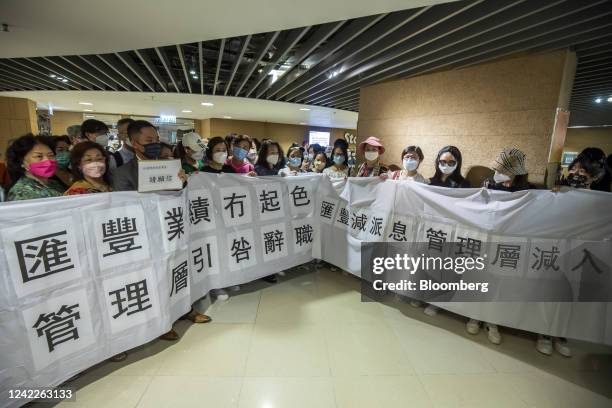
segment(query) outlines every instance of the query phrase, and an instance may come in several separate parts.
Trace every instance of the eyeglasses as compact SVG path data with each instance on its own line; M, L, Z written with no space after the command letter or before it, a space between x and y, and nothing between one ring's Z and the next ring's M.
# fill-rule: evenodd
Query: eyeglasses
M447 161L445 160L439 160L439 164L449 166L454 166L458 163L456 161L452 160Z

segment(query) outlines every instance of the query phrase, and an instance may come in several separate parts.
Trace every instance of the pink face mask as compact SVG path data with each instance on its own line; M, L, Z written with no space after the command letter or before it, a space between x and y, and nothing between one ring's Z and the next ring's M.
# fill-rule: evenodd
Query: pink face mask
M45 160L40 162L30 163L28 167L28 171L33 175L38 177L47 178L53 176L57 168L57 164L55 160Z
M80 167L80 168L84 175L93 178L99 178L103 176L106 170L106 165L102 162L92 162L84 165Z

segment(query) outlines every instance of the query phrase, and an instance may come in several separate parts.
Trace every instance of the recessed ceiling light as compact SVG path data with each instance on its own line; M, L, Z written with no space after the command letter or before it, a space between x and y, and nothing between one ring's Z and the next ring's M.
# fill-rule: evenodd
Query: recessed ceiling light
M93 118L96 116L94 115L85 115L86 118Z
M307 125L307 123L305 122L300 122L300 125Z
M60 80L64 79L60 76L55 77L59 80Z
M192 111L190 110L182 110L182 113L192 113Z
M597 103L601 103L602 102L602 98L596 98L595 101Z
M83 109L84 112L93 112L93 110L91 109Z
M298 110L303 111L309 111L312 109L308 108L301 108Z
M62 82L66 83L67 81L68 83L68 79L64 79L66 78L62 79Z
M612 102L612 97L608 97L607 100L607 102Z
M192 78L194 79L198 79L198 76L197 75L193 75Z
M264 70L260 68L258 71L260 73L264 72L262 71Z
M225 119L232 119L232 117L230 116L225 115L225 116L222 117Z
M209 106L214 106L214 103L208 102L202 102L201 105L204 106L211 107Z
M196 71L195 70L191 70L188 72L192 75L195 75L196 73Z
M51 74L49 75L51 78L55 78L57 76L55 74Z
M93 103L87 102L79 102L80 105L84 105L89 106L93 105Z

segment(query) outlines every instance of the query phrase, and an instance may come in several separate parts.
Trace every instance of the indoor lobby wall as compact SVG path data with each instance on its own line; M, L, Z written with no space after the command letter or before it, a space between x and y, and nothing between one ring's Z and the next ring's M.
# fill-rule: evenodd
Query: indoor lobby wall
M54 111L50 118L51 134L56 135L67 135L67 127L74 125L80 125L83 121L83 112L65 111Z
M36 104L34 101L22 98L0 97L0 159L4 160L9 140L23 135L29 133L38 133L38 126L36 110Z
M596 147L600 148L608 155L612 154L612 127L591 127L587 128L568 128L567 134L563 151L566 152L579 152L588 147Z
M416 144L422 148L425 156L421 171L427 178L434 174L434 160L439 149L446 145L455 145L462 151L464 163L463 174L473 165L489 166L503 147L516 147L526 152L530 181L543 184L547 163L560 161L561 149L554 146L563 146L563 140L552 140L557 107L567 108L575 64L575 55L565 50L551 53L516 57L456 70L444 71L402 80L393 81L362 88L357 132L361 141L371 135L380 137L388 150L382 159L388 163L401 164L400 152L407 145ZM565 132L556 132L563 139Z

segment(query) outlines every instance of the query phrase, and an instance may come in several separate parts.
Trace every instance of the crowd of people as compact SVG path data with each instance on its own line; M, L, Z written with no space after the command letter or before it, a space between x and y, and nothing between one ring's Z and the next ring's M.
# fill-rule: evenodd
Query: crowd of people
M456 146L444 146L435 157L435 174L428 179L418 171L425 159L422 149L416 145L407 145L395 159L401 160L401 167L385 164L381 158L386 149L377 137L369 137L357 146L356 154L364 160L356 169L353 165L348 142L339 138L328 148L315 144L293 143L285 152L278 142L271 139L257 140L243 134L231 134L225 137L216 136L208 140L193 132L184 133L176 146L161 142L155 126L148 121L123 118L116 125L120 148L109 150L109 127L101 121L90 119L81 124L69 127L65 136L24 135L11 142L6 153L6 174L0 174L0 179L7 200L12 201L106 192L138 190L138 160L181 159L182 167L178 175L185 185L190 175L199 172L243 174L249 176L293 176L308 173L321 173L333 179L352 177L377 177L383 180L406 180L449 188L474 188L462 174L462 153ZM608 156L599 148L591 147L583 150L568 167L566 175L559 177L558 186L610 192L612 155ZM535 188L528 180L525 153L515 148L505 148L492 163L493 176L484 180L482 187L513 192ZM537 340L537 350L549 356L554 349L564 356L571 356L571 351L565 339L555 339L542 335ZM496 324L469 319L465 329L472 334L477 334L482 326L486 329L490 342L500 344L503 339ZM193 309L185 317L197 323L210 322L209 317ZM439 310L433 305L426 305L424 312L432 317ZM167 340L177 340L178 334L173 330L160 337ZM216 296L227 299L227 291L221 290ZM266 277L267 282L276 282L276 276ZM119 361L126 357L123 353L113 359ZM412 306L421 307L421 302L411 301Z

